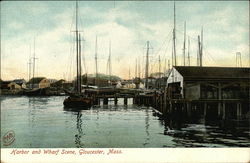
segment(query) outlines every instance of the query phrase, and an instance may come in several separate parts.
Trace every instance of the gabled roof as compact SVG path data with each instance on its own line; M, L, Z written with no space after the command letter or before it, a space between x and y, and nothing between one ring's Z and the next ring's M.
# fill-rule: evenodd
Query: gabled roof
M27 82L23 79L16 79L12 81L19 85L23 85L22 84Z
M40 83L44 78L45 80L45 77L34 77L36 78L31 78L29 82L27 84L33 83L36 84Z
M245 68L227 67L207 67L189 66L174 66L174 68L184 77L184 81L186 77L186 79L234 79L249 80L250 78L250 68Z

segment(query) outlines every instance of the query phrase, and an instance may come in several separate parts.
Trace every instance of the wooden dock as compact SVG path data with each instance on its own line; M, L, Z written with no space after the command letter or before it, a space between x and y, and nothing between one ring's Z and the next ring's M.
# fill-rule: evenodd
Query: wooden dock
M173 116L179 116L183 117L184 116L190 118L194 118L197 116L202 116L206 118L215 119L243 118L249 117L248 113L250 104L249 100L239 99L209 99L189 100L181 98L176 99L172 99L167 96L167 91L159 91L132 89L117 89L92 89L86 90L86 94L93 98L93 105L100 105L100 101L103 101L103 105L108 105L109 101L114 101L114 104L117 105L119 99L123 99L124 105L128 105L128 99L133 99L133 104L139 105L143 105L147 106L152 107L161 113L164 117Z

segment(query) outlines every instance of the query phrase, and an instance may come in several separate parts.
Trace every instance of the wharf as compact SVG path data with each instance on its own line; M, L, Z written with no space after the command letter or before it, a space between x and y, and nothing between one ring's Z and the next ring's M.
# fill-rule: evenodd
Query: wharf
M199 116L203 116L207 118L214 119L244 118L248 118L250 102L246 99L195 99L195 100L180 98L169 98L167 95L167 91L144 90L134 89L114 89L116 88L108 89L97 89L87 90L84 92L94 99L93 102L94 105L100 105L100 100L103 100L103 105L107 105L109 101L114 101L114 104L117 105L118 99L123 98L124 105L128 105L128 99L131 98L133 99L133 104L149 106L160 112L165 118L171 116L179 116L183 117L183 115L188 117Z

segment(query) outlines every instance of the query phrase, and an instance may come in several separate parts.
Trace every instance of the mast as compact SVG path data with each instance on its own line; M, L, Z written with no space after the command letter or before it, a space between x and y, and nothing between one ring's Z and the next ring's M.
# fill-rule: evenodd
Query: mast
M138 77L141 78L141 70L140 59L139 57L138 64Z
M164 74L163 74L165 78L166 76L166 57L164 60Z
M79 93L81 93L81 89L82 81L81 77L82 73L81 59L81 36L79 32Z
M202 68L202 64L203 50L203 28L202 26L201 33L201 37L200 50L200 65Z
M137 58L136 58L135 71L135 79L137 76Z
M186 20L184 23L184 39L183 52L183 64L185 67L185 56L186 42Z
M109 76L110 86L111 84L111 41L109 41Z
M190 66L190 37L188 35L188 66Z
M96 35L95 49L95 66L96 72L95 79L96 77L95 84L97 84L96 80L97 82L98 72L97 58L97 37Z
M33 75L32 86L32 90L34 87L34 83L35 69L35 61L37 58L35 56L35 38L34 36L34 43L33 41L34 45L33 60Z
M28 81L30 81L31 77L31 52L32 54L31 49L31 43L30 45L30 51L29 58L28 67L29 65L28 70L28 74L29 72L28 77Z
M147 47L146 60L145 76L146 81L145 82L145 88L148 89L148 74L149 60L149 41L147 41Z
M175 1L174 3L174 22L173 37L173 48L174 62L174 66L176 66L176 21L175 6Z
M129 67L129 81L130 79L130 65Z
M197 66L198 66L202 65L200 63L201 60L200 59L200 36L198 34L198 45L197 58Z
M168 72L170 72L170 60L168 60Z
M76 30L75 28L76 36L76 60L77 66L76 64L77 69L77 72L76 79L77 77L76 82L76 87L77 93L81 93L78 91L80 91L79 86L80 82L79 84L79 50L78 52L79 48L78 46L79 46L78 31L78 3L76 0L76 14L75 12L76 16L76 21L75 19L76 23Z
M159 63L159 78L161 78L161 63L160 54L159 56L159 61L158 59Z

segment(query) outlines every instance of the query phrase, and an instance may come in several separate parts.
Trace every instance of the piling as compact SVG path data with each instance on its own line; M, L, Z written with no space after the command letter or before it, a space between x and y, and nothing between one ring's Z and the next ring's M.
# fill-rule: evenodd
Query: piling
M237 109L237 118L240 118L242 114L242 110L241 103L237 103L236 105Z
M114 99L114 104L117 105L118 101L118 99L116 95Z
M206 117L207 113L207 103L205 101L204 106L204 117Z
M225 106L225 102L223 102L222 105L222 119L225 119L226 117L226 111Z
M128 98L126 97L124 97L124 105L127 105L128 103Z
M108 98L106 97L104 97L103 103L104 105L108 105Z

